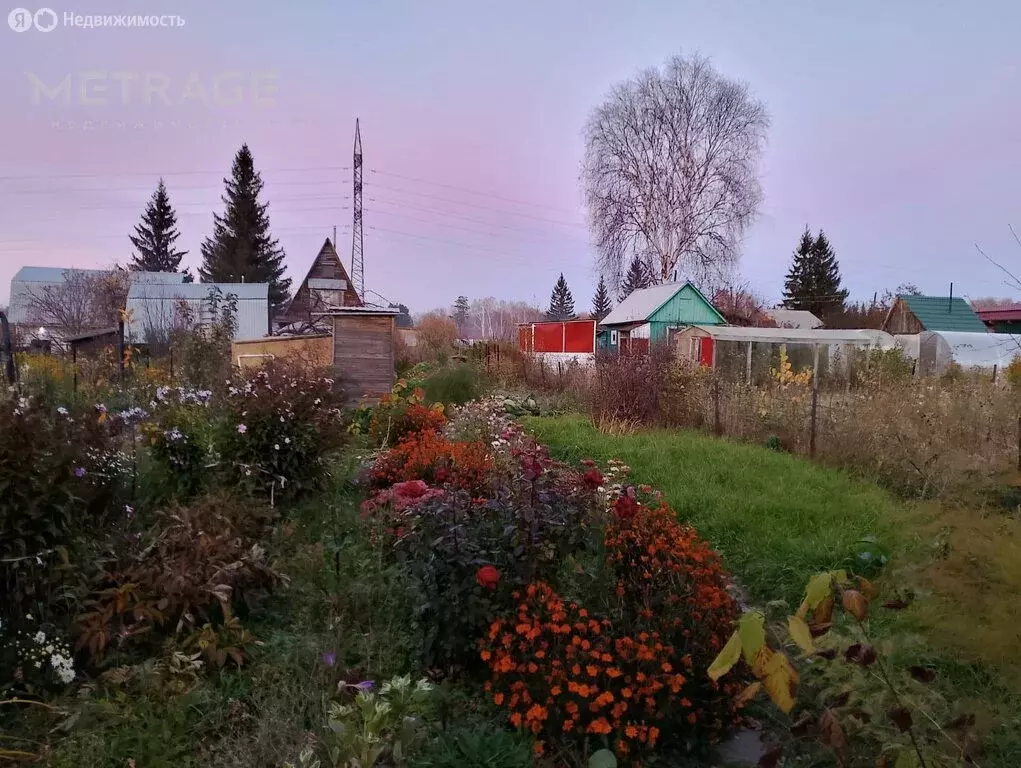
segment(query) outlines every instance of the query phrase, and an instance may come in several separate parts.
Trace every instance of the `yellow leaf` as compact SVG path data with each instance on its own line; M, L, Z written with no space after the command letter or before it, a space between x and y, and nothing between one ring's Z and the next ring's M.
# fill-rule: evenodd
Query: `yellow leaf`
M757 681L752 683L742 690L735 698L735 705L739 707L745 705L755 697L762 690L762 683Z
M737 662L740 657L741 649L741 641L738 632L735 631L723 649L710 666L708 672L708 676L714 681L716 681L730 670Z
M756 655L765 644L764 616L758 612L748 612L740 618L738 631L745 659L750 665L754 662Z
M797 616L790 616L788 619L788 627L791 638L806 654L812 654L816 650L812 639L811 632L808 625L804 619Z
M800 676L783 653L773 651L764 645L757 656L754 667L754 672L762 681L764 687L775 705L785 713L789 713L794 708L797 685Z
M832 588L832 575L828 572L817 574L811 578L807 586L805 601L810 609L816 608L825 598L830 596Z

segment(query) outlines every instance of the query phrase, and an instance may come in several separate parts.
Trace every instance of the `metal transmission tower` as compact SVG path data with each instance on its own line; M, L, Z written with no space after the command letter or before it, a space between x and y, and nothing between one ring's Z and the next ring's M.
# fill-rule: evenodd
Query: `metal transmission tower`
M363 160L359 122L356 117L356 125L353 155L353 221L352 238L351 277L354 288L360 298L365 301L363 238Z

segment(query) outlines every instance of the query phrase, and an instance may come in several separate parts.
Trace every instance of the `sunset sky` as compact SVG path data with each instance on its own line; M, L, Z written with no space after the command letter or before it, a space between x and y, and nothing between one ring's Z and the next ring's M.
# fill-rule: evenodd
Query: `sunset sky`
M746 81L773 117L761 175L765 194L760 216L742 246L740 276L768 300L779 299L787 263L805 225L825 229L838 255L847 287L860 299L909 281L930 293L978 296L1009 295L1001 273L978 255L974 244L1021 272L1021 251L1008 226L1021 227L1021 50L1017 43L1021 6L1011 2L741 2L554 1L513 3L392 0L283 3L181 0L85 0L74 7L52 6L78 14L175 14L185 19L184 27L31 30L20 34L0 25L0 302L6 302L11 277L21 265L99 267L130 259L128 234L162 174L179 214L187 266L196 267L235 150L247 141L265 181L273 230L286 250L289 275L298 282L335 224L345 260L350 255L351 149L355 117L361 120L366 170L366 279L370 300L401 301L416 311L449 304L460 294L546 302L557 275L564 271L580 310L588 310L596 278L578 181L584 120L613 84L676 53L702 52L726 76ZM254 104L249 86L240 105L181 100L189 81L209 94L216 80L276 83L273 104ZM144 104L140 86L130 82L165 76L172 105ZM71 104L36 97L34 81L52 87L71 75ZM81 103L81 77L88 81L85 97L106 103Z

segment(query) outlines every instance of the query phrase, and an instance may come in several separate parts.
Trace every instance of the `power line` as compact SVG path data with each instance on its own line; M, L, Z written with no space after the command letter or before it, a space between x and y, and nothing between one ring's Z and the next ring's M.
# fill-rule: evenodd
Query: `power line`
M0 194L14 195L44 195L85 192L89 193L142 192L152 192L155 188L151 185L143 187L70 187L62 186L58 188L44 189L0 190ZM342 179L330 179L328 180L295 180L275 181L271 182L271 186L310 185L343 185L347 182ZM175 193L181 191L207 191L217 193L223 193L225 186L221 183L216 185L209 184L192 186L168 186L168 191Z
M472 218L431 208L416 205L403 202L394 202L370 198L370 201L403 209L408 208L468 222L481 224L490 227L495 227L511 231L535 234L543 234L536 230ZM563 233L547 233L554 234L565 239L588 245L588 241ZM425 219L426 223L445 225L441 222L433 222ZM384 211L376 212L385 215L397 215Z
M369 173L382 175L418 183L422 183L475 195L489 197L520 205L541 208L545 210L556 210L573 214L577 212L569 209L559 208L545 204L526 201L507 197L490 192L445 183L437 182L422 178L393 173L372 168Z
M462 201L415 191L378 184L372 184L370 188L379 188L416 197L423 197L453 204L510 215L516 216L538 221L566 226L586 228L584 224L540 217L529 214Z
M221 167L216 169L181 171L148 171L88 173L54 174L0 175L0 180L33 180L83 178L107 178L134 177L147 176L153 178L172 176L179 176L212 174L223 175L225 169ZM260 176L269 173L309 172L322 171L336 171L349 170L350 166L330 166L319 165L313 166L286 168L269 168L259 169Z

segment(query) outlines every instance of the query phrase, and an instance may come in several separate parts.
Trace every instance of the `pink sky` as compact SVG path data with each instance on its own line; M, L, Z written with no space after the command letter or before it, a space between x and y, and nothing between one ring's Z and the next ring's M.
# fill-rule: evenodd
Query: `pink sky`
M761 177L766 195L761 216L744 243L740 273L766 298L778 298L791 252L804 225L827 229L852 292L861 298L908 280L936 294L954 280L955 292L973 296L1008 293L996 269L975 256L974 241L1006 261L1021 262L1007 224L1019 224L1018 52L1013 36L1021 11L1006 1L965 9L919 2L862 2L833 9L802 0L768 8L761 2L651 4L603 2L501 5L459 2L303 3L298 11L282 4L182 1L171 5L186 22L182 28L0 31L0 301L5 300L11 277L21 265L93 266L124 262L131 256L127 236L161 174L179 213L187 266L196 267L233 154L246 140L263 174L274 232L285 248L290 276L298 281L335 224L342 255L350 252L350 158L354 118L361 118L366 164L366 277L368 289L419 311L449 304L460 294L546 302L557 275L564 271L581 311L589 308L595 277L577 179L586 115L614 83L677 52L701 50L728 76L746 80L774 117ZM32 103L31 73L50 83L89 72L165 73L178 94L192 72L208 88L218 74L274 73L279 89L274 106L120 103L115 87L106 105ZM167 13L168 6L96 0L75 13Z

